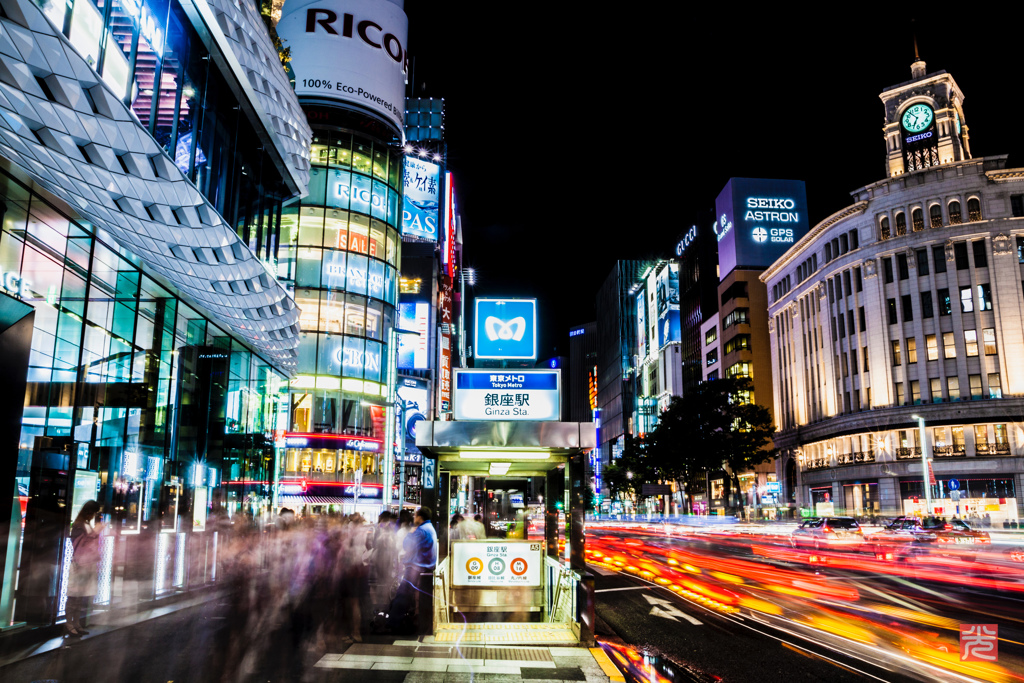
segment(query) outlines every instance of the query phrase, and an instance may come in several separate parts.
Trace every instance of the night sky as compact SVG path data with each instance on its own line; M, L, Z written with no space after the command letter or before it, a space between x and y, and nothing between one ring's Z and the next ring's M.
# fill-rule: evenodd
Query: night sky
M951 72L965 95L964 109L973 156L1010 154L1010 165L1024 165L1024 138L1021 134L1024 74L1018 58L1021 19L982 9L940 10L927 16L899 15L900 7L855 5L847 13L831 7L827 15L748 12L743 4L728 3L717 17L705 6L678 4L661 12L647 3L589 4L570 10L557 3L432 2L407 0L416 95L446 98L449 158L464 228L465 263L478 270L477 294L538 297L540 309L541 357L568 352L568 327L595 319L594 296L617 258L669 257L678 236L698 210L711 207L719 191L731 176L801 179L806 181L811 225L851 203L849 191L884 178L883 109L877 94L884 88L910 79L914 31L929 71Z

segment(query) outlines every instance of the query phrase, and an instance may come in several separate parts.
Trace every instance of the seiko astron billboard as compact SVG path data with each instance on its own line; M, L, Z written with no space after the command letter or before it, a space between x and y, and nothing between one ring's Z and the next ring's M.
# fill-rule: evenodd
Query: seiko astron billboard
M731 178L716 200L716 218L713 228L718 241L720 278L724 279L736 267L765 268L772 264L809 231L805 185L803 181L766 179Z
M408 23L401 1L377 0L287 0L276 28L280 37L291 51L291 65L295 78L295 92L299 97L309 96L351 103L379 115L399 131L404 128L404 96L408 62L407 45Z

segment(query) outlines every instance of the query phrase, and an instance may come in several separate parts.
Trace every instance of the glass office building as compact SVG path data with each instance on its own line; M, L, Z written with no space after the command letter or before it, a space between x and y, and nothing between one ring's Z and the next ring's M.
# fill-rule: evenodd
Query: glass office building
M280 504L324 510L334 508L374 513L383 501L387 400L389 392L389 336L395 320L401 244L399 229L402 170L401 149L342 126L316 126L312 146L309 196L282 211L282 237L286 242L279 265L279 278L293 282L301 329L297 373L292 382L289 432L279 474L284 486ZM355 487L361 482L361 488L358 502Z
M2 0L3 34L19 36L4 48L4 95L0 103L0 331L0 371L5 389L0 400L0 578L0 624L47 625L63 619L70 561L69 525L86 500L97 500L109 524L101 539L101 566L95 604L102 609L125 608L215 582L226 531L240 520L272 509L277 435L287 430L289 378L297 365L298 311L288 290L275 280L282 205L307 190L310 131L255 5L217 0L70 0L66 3Z

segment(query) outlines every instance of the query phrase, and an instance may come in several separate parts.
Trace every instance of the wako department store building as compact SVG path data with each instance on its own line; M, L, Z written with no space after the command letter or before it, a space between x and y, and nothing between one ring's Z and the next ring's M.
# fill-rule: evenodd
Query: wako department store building
M202 585L215 579L218 540L228 516L256 514L270 506L274 431L287 422L288 376L296 370L299 312L275 276L283 202L306 192L310 132L254 4L226 0L100 0L51 1L0 0L0 285L0 344L4 390L1 400L0 533L0 623L50 624L64 613L71 521L86 500L97 499L111 522L101 541L102 561L96 604L117 607Z
M1022 516L1024 477L1024 269L1024 169L1005 169L1006 156L971 158L962 105L964 96L950 75L942 71L926 74L924 61L912 64L913 79L884 90L888 178L852 192L854 203L818 224L762 276L770 292L770 324L777 433L788 497L799 507L864 515L924 512L922 449L934 456L934 512L943 516L986 517L998 525ZM923 441L918 417L924 419Z

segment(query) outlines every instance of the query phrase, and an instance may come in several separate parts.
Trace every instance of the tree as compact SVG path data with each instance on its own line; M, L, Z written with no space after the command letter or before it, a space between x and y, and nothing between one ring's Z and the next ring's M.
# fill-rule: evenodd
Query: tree
M631 501L635 509L639 501L641 488L644 483L650 483L656 479L654 471L646 454L647 446L643 439L635 438L627 434L625 440L622 456L612 461L603 473L603 479L610 491L612 498L627 499Z
M773 420L765 407L750 402L752 384L747 377L703 382L682 398L673 398L668 408L662 413L648 445L653 467L669 478L685 481L689 487L703 489L706 475L724 467L729 470L730 490L739 490L738 474L770 459L778 452L770 446L774 431Z

